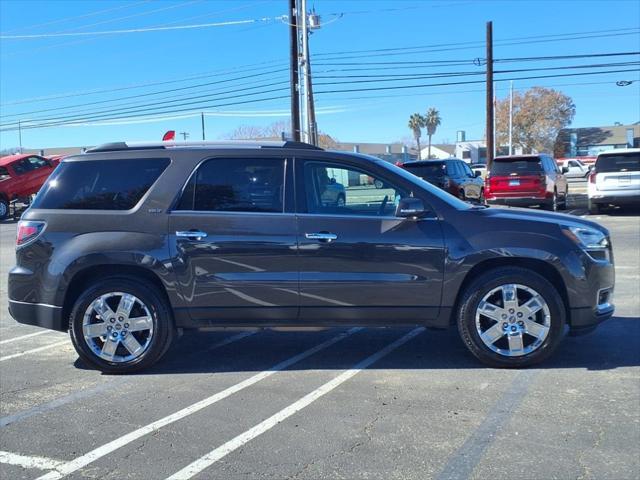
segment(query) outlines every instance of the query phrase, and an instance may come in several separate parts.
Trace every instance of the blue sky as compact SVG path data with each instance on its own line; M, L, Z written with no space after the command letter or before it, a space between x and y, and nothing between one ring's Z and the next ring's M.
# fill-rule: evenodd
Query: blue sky
M190 132L191 138L201 138L199 111L206 111L206 139L216 139L242 125L263 125L288 118L288 98L257 102L256 99L287 95L288 29L277 17L286 14L287 0L269 1L246 0L124 1L4 1L0 2L0 31L2 35L64 34L69 36L37 38L3 38L0 42L0 96L2 123L69 116L102 113L100 118L86 119L81 126L55 126L21 131L24 147L43 147L88 145L117 140L157 140L168 129ZM484 56L485 21L493 20L496 59L640 51L640 1L474 1L468 0L356 1L308 0L323 19L324 27L310 36L319 128L341 141L390 142L411 136L406 124L410 114L436 107L444 120L433 141L455 140L456 130L465 130L468 138L482 138L484 130L484 96L482 83L376 91L325 93L334 90L481 80L483 75L406 81L330 84L350 80L369 80L344 75L381 75L483 72L473 61ZM515 81L515 89L525 89L535 85L555 87L572 97L578 109L573 126L593 126L640 121L640 83L637 67L614 67L495 75L500 78L628 68L636 72ZM639 61L638 56L509 63L495 68L544 68L573 65ZM80 36L67 34L231 22L243 23L202 28ZM18 131L0 132L1 148L18 146ZM553 38L523 38L599 31L608 31L556 42ZM338 52L424 46L409 55L407 50L344 54ZM426 63L367 65L373 62L452 62L456 65ZM496 82L497 96L507 96L508 82ZM630 87L615 86L617 80L636 80ZM157 113L152 123L138 111ZM171 107L181 112L160 114ZM111 119L124 113L131 119ZM70 106L101 102L68 110ZM192 86L225 81L215 85ZM248 97L240 95L265 91ZM200 96L209 95L205 104ZM138 85L166 82L161 85ZM86 92L121 89L97 93Z

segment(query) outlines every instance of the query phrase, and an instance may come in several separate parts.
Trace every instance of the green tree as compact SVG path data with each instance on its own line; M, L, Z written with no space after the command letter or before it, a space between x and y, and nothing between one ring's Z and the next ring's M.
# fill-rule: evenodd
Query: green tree
M421 145L420 147L421 129L425 126L424 122L425 120L423 116L418 113L414 113L409 117L408 127L412 132L417 144L418 154L418 160L421 159Z
M431 157L431 152L432 136L435 134L437 127L441 125L441 118L439 113L437 109L432 107L427 110L426 116L424 118L424 126L426 127L428 136L428 159L432 158Z
M525 153L538 152L553 152L555 142L560 130L570 125L575 115L575 105L570 97L553 89L541 87L534 87L523 93L514 92L513 101L512 145L521 147ZM508 145L509 125L509 97L496 102L496 145Z

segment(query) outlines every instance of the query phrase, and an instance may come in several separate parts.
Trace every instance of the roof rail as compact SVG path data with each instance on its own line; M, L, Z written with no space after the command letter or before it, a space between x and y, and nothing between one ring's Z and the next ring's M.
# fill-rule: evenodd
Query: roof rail
M305 149L322 150L322 148L304 142L286 141L258 141L230 140L228 141L192 141L186 142L174 141L152 142L115 142L103 144L86 150L86 153L111 152L116 151L139 150L158 149L181 148L284 148Z

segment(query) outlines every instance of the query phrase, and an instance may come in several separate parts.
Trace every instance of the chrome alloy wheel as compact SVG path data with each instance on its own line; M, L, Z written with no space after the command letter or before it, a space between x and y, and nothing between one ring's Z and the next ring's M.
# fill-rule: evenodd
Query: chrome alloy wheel
M153 321L150 311L142 301L133 295L121 292L111 292L102 295L94 300L88 307L84 314L82 329L85 342L95 355L110 362L119 363L129 362L139 357L146 351L150 344L153 336Z
M475 320L477 332L484 344L493 351L507 357L521 356L531 353L540 347L549 334L551 317L549 307L543 297L537 292L529 287L519 284L506 284L494 288L483 297L476 310Z

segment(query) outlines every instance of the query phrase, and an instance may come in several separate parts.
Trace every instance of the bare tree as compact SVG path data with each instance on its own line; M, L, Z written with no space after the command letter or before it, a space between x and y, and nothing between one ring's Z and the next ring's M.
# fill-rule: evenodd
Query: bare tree
M560 130L570 125L575 115L575 105L570 97L556 90L542 87L533 87L523 94L514 92L513 101L513 128L512 141L514 146L520 146L524 152L552 152L557 137ZM509 110L509 99L496 101L496 137L498 145L504 145L508 142Z

